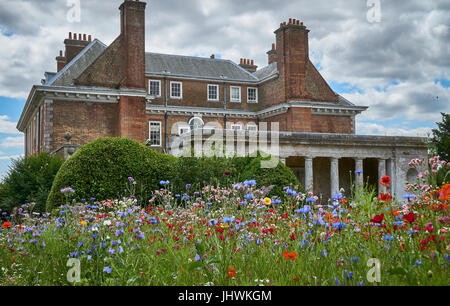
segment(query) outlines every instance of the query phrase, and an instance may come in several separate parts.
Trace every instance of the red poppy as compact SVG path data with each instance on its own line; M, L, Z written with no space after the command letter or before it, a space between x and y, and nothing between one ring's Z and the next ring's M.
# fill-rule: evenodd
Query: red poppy
M391 182L391 178L388 176L383 176L380 182L380 184L386 187L389 187L389 185Z
M450 184L446 184L440 189L439 194L439 200L442 201L446 201L450 200Z
M385 215L383 214L376 216L372 219L370 221L373 223L381 224L383 222L384 218Z
M415 220L415 214L413 213L409 213L411 214L404 215L403 218L405 220L409 222L409 223L413 223Z
M225 176L230 176L231 174L231 172L227 171L225 172L224 173Z
M235 278L236 272L236 270L232 268L228 268L228 272L227 277L234 278Z
M11 223L7 222L4 222L2 226L0 227L5 228L11 228L12 227Z
M388 194L385 194L381 193L380 197L378 199L381 203L381 201L385 202L389 202L393 199L392 195Z
M299 254L295 253L296 252L292 252L288 253L286 250L285 252L284 250L283 255L285 258L285 260L291 259L293 262L298 256L299 258Z

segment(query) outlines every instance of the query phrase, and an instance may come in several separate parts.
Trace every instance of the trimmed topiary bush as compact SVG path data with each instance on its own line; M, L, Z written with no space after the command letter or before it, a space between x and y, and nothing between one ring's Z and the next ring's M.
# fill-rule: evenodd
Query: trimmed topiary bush
M38 212L45 212L46 201L55 177L63 162L61 158L55 155L51 155L47 153L41 153L36 155L21 158L13 161L6 176L3 181L0 188L0 210L11 212L13 208L32 202L36 203L33 211Z
M76 192L71 196L77 200L93 198L100 200L115 199L130 195L126 188L128 181L128 177L133 177L137 183L135 187L135 197L144 204L150 198L153 191L159 188L159 182L170 178L175 157L159 153L129 138L102 138L88 144L79 149L73 156L64 163L56 177L47 201L47 210L49 211L65 203L65 196L61 193L61 189L70 186Z

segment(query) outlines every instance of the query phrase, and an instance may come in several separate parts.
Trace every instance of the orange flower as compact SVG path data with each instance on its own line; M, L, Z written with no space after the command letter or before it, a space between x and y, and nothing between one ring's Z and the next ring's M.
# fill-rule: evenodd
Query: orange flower
M228 268L228 273L227 277L234 278L235 278L236 273L235 269L231 268Z
M293 262L298 256L299 258L299 254L295 253L296 252L292 252L288 253L286 250L285 252L284 250L283 255L285 258L285 260L291 259Z
M0 227L3 228L11 228L12 227L11 223L7 222L3 222L5 223Z
M450 200L450 184L446 184L440 189L439 193L440 195L439 200L442 201L446 201Z

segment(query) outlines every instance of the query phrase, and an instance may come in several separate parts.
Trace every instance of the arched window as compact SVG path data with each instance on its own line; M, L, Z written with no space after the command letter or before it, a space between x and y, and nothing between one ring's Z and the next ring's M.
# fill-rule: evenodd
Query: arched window
M193 131L197 129L202 129L204 125L204 121L200 118L198 117L194 117L189 120L189 125L191 129L191 131Z

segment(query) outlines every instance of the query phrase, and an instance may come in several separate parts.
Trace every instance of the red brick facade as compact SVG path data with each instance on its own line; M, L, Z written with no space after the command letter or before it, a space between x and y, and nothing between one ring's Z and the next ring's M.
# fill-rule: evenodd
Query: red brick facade
M64 134L69 131L72 135L72 142L78 145L83 145L100 137L130 137L144 143L149 137L149 121L161 122L161 148L165 147L168 138L178 133L178 123L187 124L194 115L167 113L151 113L147 109L149 90L149 80L160 80L160 96L150 100L151 105L165 109L176 107L191 109L217 110L217 115L200 116L204 123L217 122L223 126L226 121L228 129L233 124L241 124L244 130L248 124L270 123L278 122L281 131L316 133L335 133L354 134L354 113L332 114L315 114L314 109L320 102L338 106L339 99L311 62L309 58L308 28L295 19L281 24L275 32L275 42L268 54L269 65L276 63L277 73L266 80L258 81L219 80L200 78L183 78L175 76L151 76L146 71L145 32L145 14L146 2L125 0L120 7L121 33L113 43L105 49L103 53L77 77L73 81L75 88L102 88L110 90L134 91L140 94L121 94L114 103L98 103L90 101L76 101L52 99L51 109L46 109L44 104L40 111L39 124L35 124L36 115L28 115L29 110L23 110L27 121L24 125L27 153L33 154L43 150L54 151L65 142ZM66 51L57 58L58 72L79 54L91 41L90 37L70 34L66 42ZM259 112L290 103L297 103L286 111L271 115L259 117ZM182 96L179 100L170 97L171 82L182 82ZM208 99L208 85L218 85L218 101L212 101ZM231 102L231 89L234 85L241 88L241 102ZM257 68L252 61L241 60L240 67L252 72ZM257 88L257 102L250 103L247 96L248 88ZM233 112L250 112L253 117L235 116ZM36 128L40 125L40 146L36 145ZM308 103L316 103L310 107ZM225 116L225 111L231 114Z

